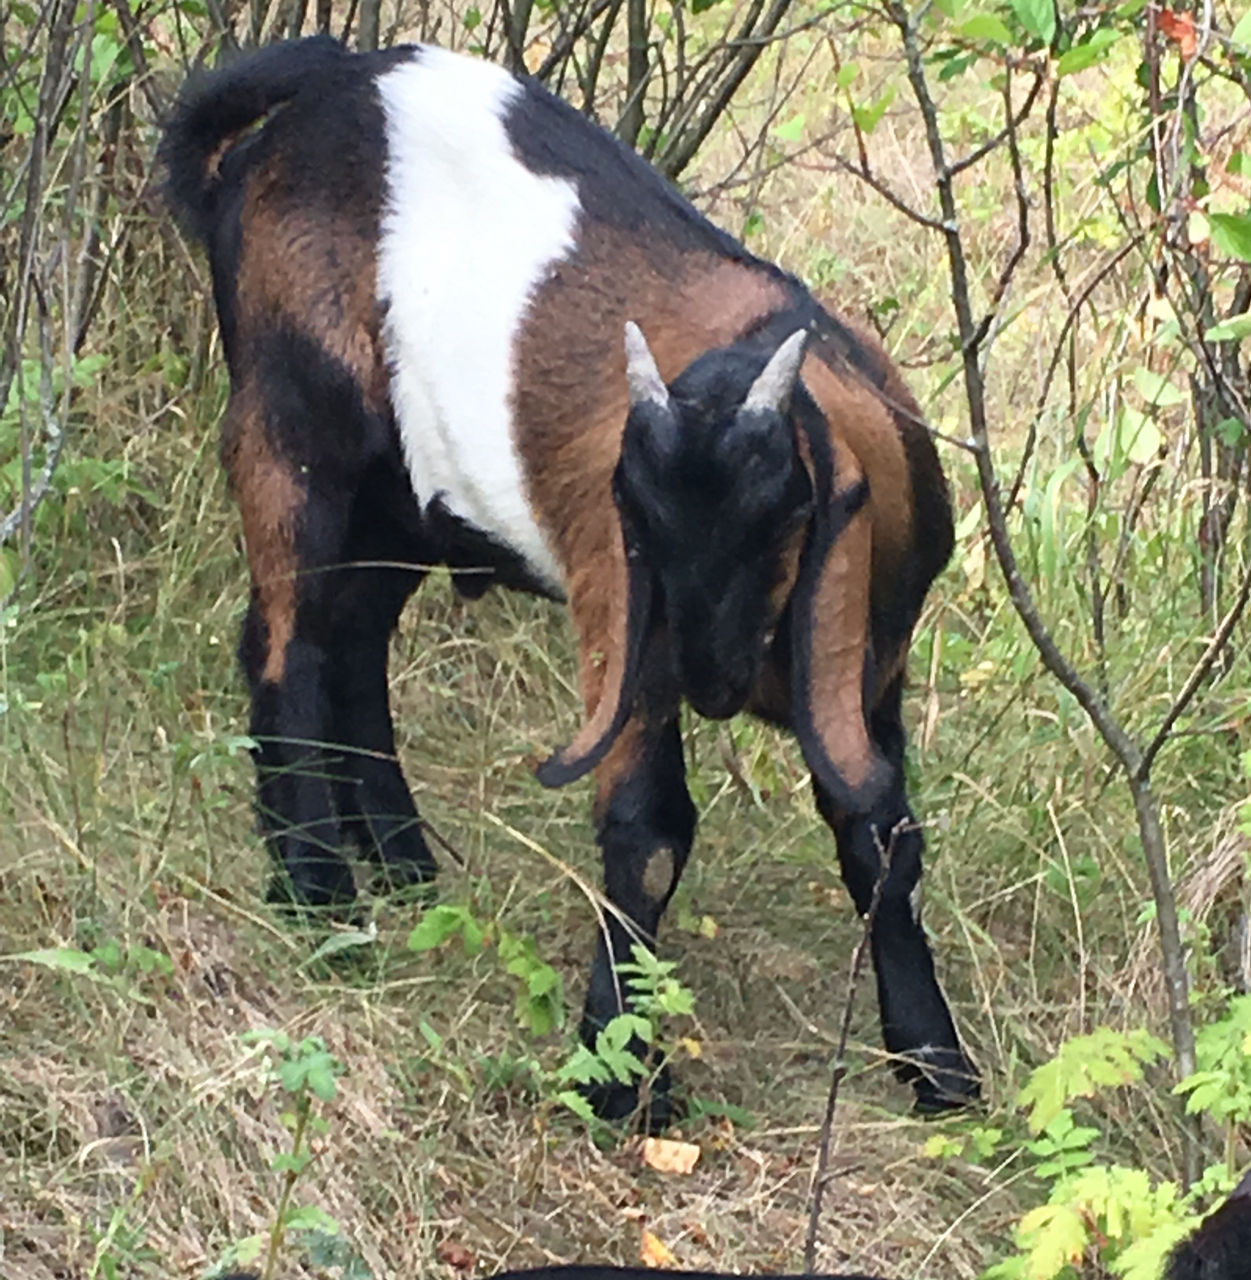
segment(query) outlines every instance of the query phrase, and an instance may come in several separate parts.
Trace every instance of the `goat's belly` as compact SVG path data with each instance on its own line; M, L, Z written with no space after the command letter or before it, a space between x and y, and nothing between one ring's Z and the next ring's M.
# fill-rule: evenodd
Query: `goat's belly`
M518 160L504 125L521 85L496 68L423 48L418 55L378 78L378 90L386 122L387 163L384 211L379 240L377 294L384 309L384 332L396 418L414 491L424 508L437 498L448 511L518 553L549 588L563 583L558 564L531 510L511 422L517 343L536 289L573 249L580 202L573 182L533 173Z

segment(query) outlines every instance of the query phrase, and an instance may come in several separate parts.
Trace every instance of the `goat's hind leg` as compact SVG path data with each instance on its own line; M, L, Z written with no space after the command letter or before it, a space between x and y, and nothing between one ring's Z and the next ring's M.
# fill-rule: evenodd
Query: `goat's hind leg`
M350 867L339 854L339 829L332 793L333 764L328 753L332 728L324 607L316 575L306 572L313 558L306 528L314 505L297 472L270 446L260 416L233 423L237 435L227 435L227 461L242 517L252 576L252 595L241 638L240 658L250 686L259 825L280 868L269 895L272 900L293 900L306 906L327 907L352 901L355 893ZM313 517L324 536L333 519L333 512Z
M920 900L923 836L908 806L903 775L904 737L900 715L901 679L897 678L871 717L871 728L876 742L894 769L891 784L882 800L867 815L849 816L838 811L818 786L818 808L835 833L843 877L861 916L868 912L886 859L890 859L876 910L871 939L883 1035L887 1050L897 1058L896 1073L914 1086L919 1111L938 1111L969 1104L979 1096L979 1074L960 1046L952 1017L936 976L932 954L921 923Z

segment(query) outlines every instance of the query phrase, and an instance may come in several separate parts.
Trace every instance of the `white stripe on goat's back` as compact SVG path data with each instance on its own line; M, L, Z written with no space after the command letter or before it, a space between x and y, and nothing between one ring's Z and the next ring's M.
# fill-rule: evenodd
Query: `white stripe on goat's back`
M378 79L387 132L386 196L378 257L378 295L386 309L385 334L395 412L414 489L423 505L440 493L452 511L510 546L555 585L561 576L527 503L510 420L516 341L534 290L573 247L579 205L576 187L567 180L533 174L516 158L503 125L511 103L525 90L498 66L424 46L416 56Z

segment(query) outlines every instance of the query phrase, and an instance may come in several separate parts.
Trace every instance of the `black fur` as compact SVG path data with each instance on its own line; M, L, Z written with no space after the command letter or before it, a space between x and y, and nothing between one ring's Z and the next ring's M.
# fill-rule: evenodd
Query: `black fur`
M1168 1260L1162 1280L1245 1280L1251 1273L1251 1171L1242 1179L1229 1198L1205 1219L1190 1237L1177 1247Z
M299 42L269 46L206 78L194 77L186 84L166 124L158 159L167 173L166 196L177 217L196 238L208 245L219 221L217 198L225 186L220 171L213 173L210 161L224 140L245 130L302 91L314 88L327 73L345 65L351 57L344 46L329 37L320 36ZM230 155L221 158L227 165L234 163Z
M938 1112L978 1097L978 1079L961 1049L952 1018L937 982L932 955L912 895L921 881L923 838L907 802L903 763L905 740L901 714L902 677L897 677L879 701L870 718L871 735L891 768L889 788L867 813L848 812L814 774L814 786L819 811L835 833L842 877L861 916L869 910L886 853L890 863L874 918L871 943L884 1042L888 1051L896 1056L895 1070L899 1079L913 1083L920 1112Z
M263 625L253 603L244 626L240 655L253 694L252 734L258 741L259 820L287 878L276 883L274 894L318 907L350 901L355 894L349 869L338 852L347 836L399 882L428 880L435 870L409 789L397 763L386 681L387 645L404 603L431 562L417 506L392 428L366 409L350 372L302 335L279 329L252 352L267 391L267 435L311 488L298 536L300 594L295 633L280 684L261 679ZM306 453L315 439L323 445L319 459Z
M659 924L687 862L694 837L696 812L687 790L681 737L674 707L667 716L661 711L651 725L636 768L615 787L605 811L599 816L597 835L603 859L606 898L634 927L630 930L614 912L604 913L587 993L581 1027L581 1038L593 1047L597 1033L630 1003L613 966L629 958L636 942L654 949ZM640 1103L638 1088L613 1082L587 1091L596 1112L607 1119L623 1119L633 1114ZM654 1132L665 1128L672 1117L668 1069L663 1069L652 1085L648 1125ZM649 859L667 856L671 859L672 876L659 894L647 891ZM630 1048L642 1059L649 1047L637 1040Z
M612 134L591 125L577 110L528 77L521 80L524 89L510 109L505 128L518 155L532 172L575 180L586 217L662 240L681 250L706 249L714 254L753 264L777 278L791 280L781 269L750 254L738 241L704 217L665 178Z
M797 452L793 430L784 415L739 413L744 397L777 347L756 337L698 358L670 387L676 421L646 405L631 411L614 480L614 494L623 525L657 583L657 611L665 626L681 693L701 715L723 719L743 709L765 655L769 633L777 620L760 607L773 589L782 551L812 515L812 485Z

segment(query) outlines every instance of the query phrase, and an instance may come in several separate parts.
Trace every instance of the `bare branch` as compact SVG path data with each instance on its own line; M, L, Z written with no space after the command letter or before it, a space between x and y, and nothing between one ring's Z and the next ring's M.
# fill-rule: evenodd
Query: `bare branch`
M833 1122L842 1081L848 1072L845 1057L856 993L870 946L873 927L899 835L915 826L905 819L890 830L888 844L884 849L875 830L880 866L868 909L863 918L861 935L852 956L837 1042L834 1053L834 1066L819 1138L818 1151L811 1182L811 1195L804 1253L805 1274L814 1274L816 1267L816 1246L824 1194L828 1179L828 1170Z
M1034 67L1034 80L1019 111L1013 115L1011 111L1011 100L1008 96L1008 116L1006 125L996 134L968 155L951 163L949 171L953 177L974 165L991 153L1006 140L1010 138L1031 113L1038 94L1046 78L1044 68ZM1005 74L1005 86L1010 86L1012 66L1008 63Z
M55 362L49 317L41 291L35 289L35 294L41 355L38 397L46 452L39 474L23 484L23 491L17 507L0 520L0 546L20 530L28 530L35 511L49 492L65 443L66 423L58 416L52 382L52 371ZM24 417L26 412L24 397L19 403L19 413ZM64 400L68 405L68 393ZM25 461L30 457L27 450Z

